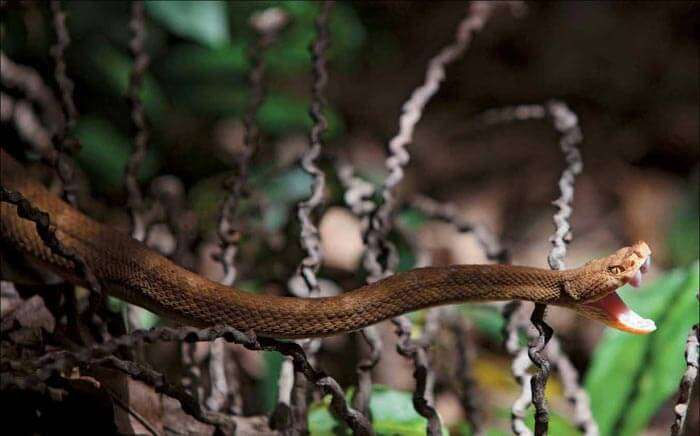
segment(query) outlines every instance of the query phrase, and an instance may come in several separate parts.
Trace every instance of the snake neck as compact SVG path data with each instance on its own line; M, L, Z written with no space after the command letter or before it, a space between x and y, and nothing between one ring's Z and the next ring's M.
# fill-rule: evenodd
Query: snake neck
M252 328L260 334L291 338L329 335L356 330L405 313L434 306L456 303L512 300L517 299L551 304L562 297L565 282L569 281L576 271L553 271L527 267L496 265L456 265L458 266L422 268L400 273L335 297L307 299L280 297L267 297L269 304L260 305L254 300L247 300L259 319L268 320L247 327Z
M454 266L421 268L397 274L371 285L359 289L358 291L367 290L368 297L375 292L387 299L392 298L417 303L422 307L453 303L516 300L525 300L546 303L551 303L561 297L565 288L564 284L571 281L578 274L578 270L554 271L529 267L506 265L452 265Z

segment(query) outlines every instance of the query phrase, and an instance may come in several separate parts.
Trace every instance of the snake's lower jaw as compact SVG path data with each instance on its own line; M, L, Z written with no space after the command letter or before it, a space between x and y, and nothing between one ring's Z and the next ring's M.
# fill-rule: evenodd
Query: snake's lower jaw
M587 304L592 310L596 314L595 318L611 327L627 332L635 334L647 334L656 330L656 326L653 320L643 318L627 306L615 291L601 299Z

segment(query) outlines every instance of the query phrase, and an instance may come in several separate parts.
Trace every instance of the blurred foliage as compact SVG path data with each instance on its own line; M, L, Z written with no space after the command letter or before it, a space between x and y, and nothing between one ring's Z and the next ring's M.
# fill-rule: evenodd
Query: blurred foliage
M650 335L636 336L612 329L607 329L593 356L590 369L586 376L585 385L590 395L593 413L600 427L601 435L636 435L644 428L661 405L676 391L685 366L684 354L685 340L691 326L698 321L698 306L696 295L699 285L699 265L697 261L692 266L675 270L637 291L624 294L626 302L644 317L654 319L657 324L657 331Z
M425 435L427 420L418 414L413 407L411 393L396 390L374 384L370 401L370 410L372 417L372 423L377 435L395 435L416 436ZM326 396L323 401L312 406L308 419L311 435L332 435L339 434L338 429L343 427L330 412L328 408L330 401L330 396ZM449 435L447 429L443 427L443 435ZM348 397L352 398L354 391L348 391ZM345 434L351 434L348 428Z
M122 189L123 183L123 176L130 151L130 140L126 137L108 121L100 118L82 117L76 127L75 133L81 142L82 147L77 157L80 166L94 181L98 189L105 191ZM155 150L150 149L147 154L139 174L141 180L148 180L155 176L160 161Z
M395 435L410 436L425 435L427 420L416 412L412 403L412 393L393 389L380 385L374 385L370 402L370 407L372 418L372 423L378 436L391 436ZM313 405L308 419L310 434L316 436L351 434L349 430L342 431L342 424L329 412L330 397L326 396L322 402ZM578 430L564 418L555 413L550 413L550 422L549 427L551 434L559 436L574 436L579 434ZM443 435L458 435L469 436L473 434L468 423L461 421L449 430L443 426ZM500 423L507 428L510 418L510 409L500 408L494 413ZM512 433L508 431L493 428L485 430L487 436L506 436ZM525 419L526 424L530 429L534 429L534 413L531 409ZM354 391L350 390L347 397L352 398Z
M210 48L216 48L227 44L230 40L229 24L227 19L228 11L228 2L203 0L191 1L180 0L176 1L156 1L150 0L146 3L146 9L152 18L158 21L170 31L175 34L186 38L190 38Z
M677 213L676 218L671 227L669 233L668 244L671 260L674 265L686 265L700 257L700 185L697 181L697 172L694 179L690 184L690 188L680 209Z
M257 117L265 137L280 138L295 132L306 133L312 122L308 114L310 87L311 67L309 46L315 34L314 21L320 5L314 2L296 1L283 2L261 1L146 1L147 27L146 51L152 59L141 92L152 132L149 146L157 160L173 163L173 152L180 156L187 155L187 165L200 171L212 165L199 165L197 161L210 162L213 157L195 148L202 143L213 143L213 136L181 145L190 149L164 147L174 142L175 123L184 118L191 125L214 122L222 118L242 118L247 106L249 58L248 51L257 37L249 24L251 15L272 6L285 10L290 19L279 38L266 52L268 83L267 95ZM76 84L76 98L81 113L86 114L79 122L78 135L85 145L80 160L89 166L89 175L98 188L110 191L121 186L124 157L130 153L133 141L125 93L132 62L128 47L130 33L128 25L130 10L129 2L65 2L72 43L67 53L69 73ZM3 51L22 62L42 65L42 75L49 78L48 50L53 38L48 12L43 15L43 30L27 37L27 24L13 15L3 20ZM340 3L331 11L332 41L329 51L330 68L351 69L365 41L366 32L354 8L350 4ZM343 117L330 105L325 111L329 123L326 138L336 138L345 131ZM153 162L144 174L153 175Z
M276 172L274 168L267 166L256 166L252 170L249 181L252 192L259 192L266 204L262 212L261 221L266 231L273 232L280 230L285 226L292 215L292 211L298 201L309 196L311 189L311 176L300 168L295 167L281 172ZM204 179L196 183L188 193L190 205L199 218L199 224L202 231L210 231L215 229L219 211L224 193L222 185L223 175ZM258 206L258 201L250 199L243 199L240 206L240 212L244 214L249 212Z

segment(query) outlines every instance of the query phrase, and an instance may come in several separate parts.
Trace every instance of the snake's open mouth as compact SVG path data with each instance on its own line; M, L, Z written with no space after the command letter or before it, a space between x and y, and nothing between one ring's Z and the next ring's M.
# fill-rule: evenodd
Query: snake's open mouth
M587 304L598 310L605 313L605 319L601 320L610 326L620 330L635 334L647 334L656 330L656 326L653 320L643 318L627 306L617 293L617 291L613 291L605 297ZM642 275L648 271L650 264L650 257L647 257L635 274L626 282L634 287L640 287L642 280Z

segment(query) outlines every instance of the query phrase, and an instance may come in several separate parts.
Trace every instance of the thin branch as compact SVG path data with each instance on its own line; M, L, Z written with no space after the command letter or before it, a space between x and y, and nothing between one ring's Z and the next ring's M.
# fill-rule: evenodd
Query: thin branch
M563 269L566 246L572 239L571 227L569 221L572 211L571 205L573 201L575 177L582 171L583 164L577 145L583 140L577 117L563 102L552 101L544 105L523 105L487 111L476 119L476 125L492 125L505 122L548 118L560 136L559 143L567 164L558 183L562 195L552 203L558 208L553 218L556 233L549 239L553 246L548 256L548 263L553 270ZM528 353L532 361L538 367L538 371L531 380L533 392L524 392L530 388L527 383L522 385L523 391L521 399L513 404L512 417L512 429L517 434L528 435L529 431L523 422L525 410L527 406L525 399L531 396L534 400L535 410L535 431L536 435L547 434L548 416L544 395L544 391L550 368L550 364L542 353L552 335L552 330L544 321L546 306L537 304L532 314L531 321L538 331L538 335L530 344ZM563 381L569 383L570 399L574 404L577 425L589 436L598 434L598 428L591 413L588 397L578 384L578 375L559 349ZM504 309L505 327L505 339L507 348L512 355L521 355L518 351L518 324L514 317L522 304L518 302L513 302ZM520 373L522 368L516 366L514 361L514 375L519 382L524 380Z
M131 38L129 45L132 63L126 95L130 108L131 125L134 137L134 144L126 164L123 181L127 196L127 210L130 220L131 237L141 242L146 241L148 224L145 216L143 195L138 180L139 172L147 153L149 136L143 104L140 95L143 80L151 59L145 51L145 19L144 4L142 0L136 0L131 3L131 15L129 23ZM138 308L130 304L124 304L124 316L128 331L139 327L141 323Z
M457 360L455 377L457 381L456 391L460 399L460 402L465 413L467 421L470 425L473 435L478 436L483 436L485 431L482 414L477 400L480 396L477 389L477 384L472 371L474 356L474 346L471 342L469 328L463 316L459 313L454 313L449 318L448 325L455 338L457 351Z
M51 53L55 63L54 75L61 94L61 101L66 121L63 128L57 132L55 139L56 159L51 162L62 183L62 195L72 206L77 207L77 192L78 188L74 181L75 167L71 156L75 154L80 148L80 142L72 135L77 122L78 113L73 97L74 87L73 81L67 75L67 69L65 59L65 51L70 43L70 38L66 24L66 15L62 10L60 0L51 0L50 5L53 19L52 21L57 42L51 47Z
M144 109L140 95L141 87L150 59L145 50L145 20L144 5L142 0L136 0L131 3L131 18L129 24L132 35L129 45L133 63L129 78L129 82L126 94L131 110L131 121L134 134L134 146L127 162L124 177L124 185L128 194L127 207L131 220L131 234L134 239L143 242L146 236L146 224L142 215L143 211L143 197L138 180L139 171L147 152L149 135Z
M587 393L580 384L578 372L562 348L560 342L556 336L551 338L548 347L548 355L553 367L557 369L563 388L565 398L574 406L574 422L579 430L581 430L585 436L599 436L599 429L591 410L590 405L590 399Z
M141 381L154 388L156 392L169 396L179 401L184 412L188 414L201 422L213 425L222 430L227 430L232 433L236 426L234 420L227 415L204 410L196 399L188 394L182 387L169 383L166 379L164 375L156 371L145 365L136 362L123 360L111 355L109 356L93 359L86 362L75 362L80 366L89 368L95 366L103 366L118 370L126 374L135 380Z
M580 153L577 146L583 140L577 117L563 102L553 101L546 105L548 115L552 120L555 128L560 134L559 143L567 164L558 183L561 194L553 203L558 209L553 218L555 226L555 232L550 239L552 246L548 258L549 267L553 270L565 269L564 258L566 254L566 247L573 237L571 231L570 219L574 194L574 185L575 177L584 169ZM532 378L533 400L535 411L535 434L538 436L547 434L548 424L548 413L544 393L547 379L549 375L550 366L545 356L541 355L553 333L552 329L544 321L546 306L537 303L530 319L539 332L538 338L530 344L528 354L538 368L538 372Z
M227 194L221 206L217 230L221 251L216 257L223 267L224 276L219 282L227 286L233 286L237 275L235 257L239 248L240 234L236 229L239 218L237 214L241 199L247 195L246 188L249 175L250 161L258 146L259 138L259 130L255 119L264 99L265 51L274 42L287 21L287 15L279 8L269 8L251 17L250 24L258 34L256 42L249 52L251 67L248 77L248 82L250 95L244 121L244 149L237 152L235 158L235 172L222 183ZM225 345L220 341L211 344L209 350L209 363L211 383L211 391L206 403L214 410L220 410L225 400L230 397L232 405L237 402L235 398L236 393L231 390L225 375Z
M360 218L362 235L369 229L371 212L376 208L372 200L375 190L373 185L354 175L354 168L347 162L340 161L337 166L337 174L344 191L344 200L354 214ZM372 370L379 362L383 348L382 340L375 326L370 326L361 330L361 334L369 349L369 355L361 358L357 365L356 370L358 377L358 384L356 393L353 398L353 406L366 416L370 415L369 405L372 388Z
M240 236L236 228L238 219L237 214L239 204L242 198L247 195L246 186L248 178L250 161L257 148L259 139L259 131L256 121L258 111L263 102L265 92L264 85L264 78L266 66L265 59L265 53L268 47L276 40L277 36L287 21L287 16L280 8L270 8L252 16L250 22L251 26L257 31L258 35L255 45L250 48L249 55L251 67L248 76L249 99L244 120L245 129L243 150L237 151L235 159L235 172L223 182L223 186L227 193L220 210L217 232L220 239L221 253L218 258L224 269L224 276L221 283L231 287L236 279L235 257Z
M301 224L301 230L300 241L306 255L298 267L297 274L302 277L307 286L309 295L317 296L320 292L316 275L321 266L322 258L321 245L317 226L314 222L312 216L322 205L325 188L325 174L316 164L322 150L322 136L327 128L327 122L323 112L325 104L324 90L328 80L328 75L326 67L326 52L330 42L330 35L328 25L328 20L334 1L327 0L323 4L322 8L315 21L316 37L310 48L313 66L312 71L313 77L311 106L309 112L313 122L309 137L309 146L302 156L302 168L313 177L311 194L309 198L298 202L298 218Z
M314 369L308 360L302 348L294 342L286 342L268 338L258 338L253 332L244 333L227 326L217 326L203 329L188 327L175 328L167 327L154 328L150 330L136 330L129 334L115 338L102 344L95 344L90 348L84 348L74 352L62 350L47 354L31 362L5 362L15 369L37 368L37 377L44 380L58 368L63 368L64 358L77 363L88 363L92 358L112 355L120 349L130 350L138 344L165 341L172 341L192 343L197 342L210 342L219 338L241 345L250 350L259 351L275 351L292 358L295 371L303 373L307 379L317 385L324 395L331 395L331 410L338 416L358 435L370 435L374 433L366 418L348 406L343 390L335 380L322 371Z
M685 358L687 367L679 386L679 394L674 409L675 419L671 429L671 436L679 436L682 434L688 409L691 401L693 387L697 376L700 365L699 359L700 355L699 345L700 343L700 330L697 323L691 329L687 337L685 353Z
M421 195L416 195L408 201L409 206L419 211L428 217L437 220L453 225L459 233L473 233L488 260L494 261L500 263L508 263L509 256L507 250L503 248L493 233L486 227L482 225L470 222L460 217L456 207L450 203L440 203L428 197Z
M56 228L51 225L50 218L48 214L36 207L19 192L9 190L0 184L0 201L15 205L18 216L34 223L37 233L45 244L53 254L63 258L69 263L72 264L79 275L88 285L93 292L101 293L101 285L83 258L79 255L66 247L61 243L56 235Z
M20 138L27 142L43 159L50 162L55 160L56 151L53 146L50 133L44 127L36 115L31 104L25 99L16 100L3 92L0 95L0 120L3 122L13 122Z
M47 127L49 134L53 136L65 128L65 118L61 106L50 87L46 85L38 72L32 68L28 66L17 64L0 51L0 80L3 86L12 89L17 89L21 91L25 94L27 99L35 104L39 107L43 122Z
M535 308L532 313L530 320L536 328L538 332L538 336L528 344L528 355L533 363L537 366L538 370L531 378L532 401L535 407L535 436L547 435L549 418L545 395L545 391L546 383L550 373L551 368L551 364L542 353L552 336L553 330L544 320L544 318L547 306L543 304L535 304Z
M70 133L74 128L77 122L78 112L73 97L74 87L74 83L67 75L67 68L65 60L65 51L68 47L71 41L66 24L66 13L62 10L60 0L51 0L50 5L53 20L52 21L57 40L51 49L51 54L55 62L55 79L61 92L61 98L63 109L66 115L65 132Z
M572 205L574 194L574 187L575 177L582 172L583 164L578 145L582 140L582 135L578 122L578 117L563 102L553 101L546 104L548 115L552 120L555 128L561 135L559 142L561 150L564 154L567 166L564 170L558 183L561 194L553 203L558 209L553 218L556 230L550 239L553 246L547 259L551 269L556 270L564 269L564 258L566 254L566 246L572 239L571 226L569 220L572 213Z
M321 296L317 275L322 263L321 243L318 228L314 217L322 206L325 192L325 174L318 166L317 161L322 152L323 143L322 136L327 128L327 121L323 113L326 102L324 94L328 80L327 61L327 52L330 42L329 17L335 2L331 0L325 0L314 22L315 28L315 37L309 48L312 66L311 103L309 113L313 123L309 135L309 146L304 152L301 158L301 165L305 172L312 177L311 195L298 203L297 216L301 226L299 242L306 255L298 265L296 273L289 281L290 292L298 297L313 298ZM286 422L292 426L283 431L307 432L307 422L308 408L305 384L295 376L295 381L291 387L296 386L298 394L295 396L294 407L289 410L294 412ZM310 358L314 359L315 354L321 346L321 339L300 341ZM280 391L280 398L292 397L285 392ZM291 385L280 380L280 389ZM280 402L281 410L287 410L289 406ZM294 286L298 283L305 286ZM289 365L289 361L282 364Z
M386 239L391 229L392 217L397 204L396 190L403 177L403 169L410 159L406 148L412 141L415 128L427 104L436 93L445 77L445 67L460 58L470 44L475 33L481 30L500 3L475 1L470 3L468 15L459 23L453 43L445 47L428 62L424 83L413 91L412 95L403 105L399 123L399 132L389 142L390 155L385 162L390 175L384 181L381 193L383 201L377 209L369 230L365 236L368 245L366 263L371 275L370 281L375 281L386 277L395 266L388 263L386 268L381 265L380 259L393 250Z
M427 104L436 93L445 77L445 67L462 56L476 32L480 31L500 3L480 2L469 3L469 13L459 24L453 43L445 47L428 62L424 83L413 91L409 99L404 103L399 121L399 132L389 142L390 154L386 161L386 166L390 173L383 183L381 193L383 201L373 213L364 236L367 246L364 263L369 273L368 282L374 282L392 274L398 261L395 247L387 238L391 230L393 218L398 201L396 197L396 190L403 177L403 169L410 159L406 148L412 141L415 128ZM441 432L440 417L424 395L430 372L427 368L427 357L420 347L416 347L407 339L406 332L410 332L410 321L404 317L397 317L391 321L396 325L399 336L399 353L413 360L415 367L416 389L414 393L414 406L419 413L428 419L428 434L437 435Z
M397 345L397 351L403 356L411 359L414 364L414 371L413 375L416 381L416 385L414 390L412 399L413 405L418 413L428 419L426 434L431 435L438 435L442 434L442 425L441 420L433 404L432 393L433 378L431 375L432 371L429 364L427 347L420 346L417 342L411 340L411 333L412 325L409 319L403 316L392 319L392 321L396 327L396 333L399 338Z

